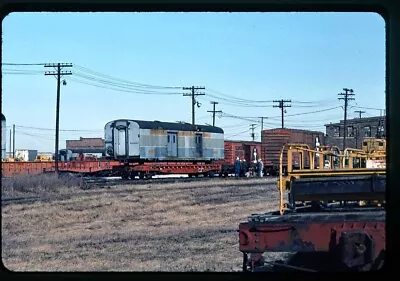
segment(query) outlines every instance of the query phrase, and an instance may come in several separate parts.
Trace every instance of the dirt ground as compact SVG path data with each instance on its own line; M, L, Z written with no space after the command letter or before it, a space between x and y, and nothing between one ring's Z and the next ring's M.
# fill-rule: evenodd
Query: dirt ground
M275 178L238 180L234 179L217 179L210 181L163 184L128 185L84 190L74 187L61 187L51 190L42 190L36 193L31 191L2 191L2 198L12 196L17 197L25 194L34 195L48 199L31 202L16 201L2 206L2 261L7 268L14 271L230 271L241 271L242 255L239 250L237 229L239 223L246 220L251 214L277 210L279 204Z

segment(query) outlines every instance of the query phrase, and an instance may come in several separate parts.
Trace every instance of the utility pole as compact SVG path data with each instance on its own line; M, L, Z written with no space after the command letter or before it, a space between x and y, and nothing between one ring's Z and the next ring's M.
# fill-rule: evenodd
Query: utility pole
M273 101L274 103L277 102L280 104L278 105L273 105L273 107L276 107L281 108L281 118L282 128L284 128L284 113L287 112L283 109L286 107L291 107L291 105L285 105L285 103L289 103L292 101L290 100L286 100L280 99L282 100L275 100Z
M7 157L11 158L12 154L12 131L10 128L10 132L9 147L9 156Z
M55 63L51 64L47 64L43 66L46 67L53 67L57 70L55 71L44 72L46 76L49 75L55 76L57 80L57 89L56 110L56 123L55 144L55 172L58 177L59 172L58 165L59 159L58 155L59 145L59 118L60 96L60 91L61 77L64 75L72 75L72 72L68 71L62 71L62 68L67 67L72 67L73 65L69 63ZM62 85L66 85L66 81L64 80Z
M208 112L212 112L213 114L213 126L215 126L215 113L222 113L222 111L216 111L215 108L216 104L218 104L218 102L212 101L211 100L211 104L213 104L213 110L211 111L206 111Z
M251 136L254 143L255 137L254 131L256 124L252 124L251 123L250 128L252 131Z
M355 142L356 143L355 148L358 149L359 145L358 147L358 142L359 132L358 128L354 128Z
M343 152L346 147L346 134L347 112L348 102L349 100L353 100L355 99L350 97L353 96L354 96L353 89L344 88L345 93L340 93L337 95L342 96L344 96L337 99L342 100L344 100L344 129L343 148Z
M13 145L12 156L15 160L15 124L13 124Z
M267 117L258 117L261 118L261 128L260 141L262 141L262 139L263 125L264 123L263 122L264 118L267 119Z
M361 120L362 116L362 113L365 113L365 111L358 110L360 111L355 111L355 113L359 113L359 117Z
M201 95L206 95L203 93L195 93L196 90L203 90L206 88L204 87L197 87L193 86L191 87L183 87L183 90L191 90L191 93L189 94L183 94L183 96L191 96L192 98L192 125L195 125L195 107L196 103L198 108L199 107L202 105L197 101L196 101L195 97Z

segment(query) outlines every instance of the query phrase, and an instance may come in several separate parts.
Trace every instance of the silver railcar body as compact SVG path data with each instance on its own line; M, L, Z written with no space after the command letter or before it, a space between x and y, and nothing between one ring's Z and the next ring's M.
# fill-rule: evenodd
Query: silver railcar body
M133 160L164 161L201 161L220 160L224 159L224 134L222 129L218 127L199 125L193 125L186 123L175 123L155 121L148 121L121 119L108 122L105 126L105 142L106 156L115 159Z

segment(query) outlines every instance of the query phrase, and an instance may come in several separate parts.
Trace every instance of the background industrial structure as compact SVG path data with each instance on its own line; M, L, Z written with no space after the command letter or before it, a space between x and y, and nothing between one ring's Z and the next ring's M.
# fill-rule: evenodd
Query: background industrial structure
M364 138L374 137L381 138L385 138L386 134L386 116L378 116L374 117L360 118L350 119L346 121L346 139L347 147L362 149L362 142ZM327 145L331 145L339 147L341 150L343 143L343 138L345 133L344 126L344 120L340 120L340 122L336 123L331 123L326 125L326 135L325 137Z
M83 154L92 154L98 157L101 157L105 155L105 148L104 139L102 138L88 138L80 137L80 139L78 140L66 140L66 148L67 150L71 150L72 153Z

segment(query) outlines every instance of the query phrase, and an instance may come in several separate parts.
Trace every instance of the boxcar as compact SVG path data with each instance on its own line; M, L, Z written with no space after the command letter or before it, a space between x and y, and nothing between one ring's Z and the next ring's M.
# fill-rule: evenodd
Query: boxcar
M282 148L284 144L290 143L294 143L305 144L309 145L311 149L315 149L317 141L317 138L320 145L324 145L324 133L322 132L305 130L293 129L270 129L262 131L262 150L261 154L264 165L264 174L276 175L279 171L280 157L280 153ZM293 161L293 168L296 168L299 163L298 155L294 154ZM286 153L284 153L283 158L284 163L286 163ZM284 166L284 171L286 168Z
M218 127L199 125L195 125L184 123L119 119L108 122L105 126L105 141L106 157L118 160L133 161L205 161L220 160L224 159L224 133L222 129Z
M251 168L256 160L261 156L261 142L244 141L240 141L224 140L224 155L225 153L224 161L222 169L224 174L234 173L234 163L237 156L241 160L245 159L247 164L246 167L247 170Z

